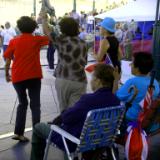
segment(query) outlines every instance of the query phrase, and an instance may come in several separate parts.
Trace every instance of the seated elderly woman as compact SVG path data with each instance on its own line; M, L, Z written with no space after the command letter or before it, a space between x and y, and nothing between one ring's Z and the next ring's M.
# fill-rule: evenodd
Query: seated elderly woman
M135 89L136 87L137 93L132 101L131 105L126 112L125 119L125 124L123 129L126 130L127 125L128 123L133 121L137 121L140 113L142 110L139 104L141 101L145 96L150 83L151 78L149 74L153 68L153 62L152 55L148 53L144 52L138 52L133 55L133 59L131 65L131 70L132 74L136 77L134 77L126 81L125 84L120 87L116 92L117 97L122 101L126 103L126 102L130 102L133 97ZM154 83L153 84L155 88L154 87L153 95L153 99L157 98L160 91L159 85L156 79L154 79ZM134 89L133 87L134 85Z
M88 111L95 109L113 106L116 106L120 104L120 102L116 96L112 93L112 90L114 82L114 68L108 65L104 64L98 64L95 68L91 82L92 90L93 88L94 93L88 93L81 96L80 100L71 107L66 110L62 113L61 113L59 117L60 121L59 123L60 127L76 137L79 138ZM50 125L48 124L40 123L35 126L33 130L32 141L31 160L42 160L43 158L46 141L50 131ZM56 133L53 133L52 138L52 142L57 145L60 149L64 150L64 146L60 135ZM75 150L76 146L72 143L70 141L69 145L69 149L71 152ZM55 122L54 120L53 123Z

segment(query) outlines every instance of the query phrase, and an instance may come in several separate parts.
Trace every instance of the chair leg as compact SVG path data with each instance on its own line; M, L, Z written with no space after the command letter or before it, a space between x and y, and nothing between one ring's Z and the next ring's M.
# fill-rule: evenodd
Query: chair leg
M62 138L65 148L67 155L69 160L73 160L70 152L69 151L67 144L64 137L62 135Z
M50 131L49 137L48 137L45 149L45 151L44 155L43 160L47 160L49 148L51 143L51 139L52 131Z
M116 159L113 147L111 147L111 152L113 159L113 160L117 160Z

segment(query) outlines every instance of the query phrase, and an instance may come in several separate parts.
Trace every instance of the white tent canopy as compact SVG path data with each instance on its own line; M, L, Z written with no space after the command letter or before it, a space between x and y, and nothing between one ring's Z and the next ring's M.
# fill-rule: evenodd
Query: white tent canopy
M157 0L137 0L132 2L131 2L122 7L116 8L107 12L100 14L96 16L95 17L95 18L104 19L106 17L111 17L115 19L117 21L131 21L131 19L134 19L136 21L155 21L156 11Z

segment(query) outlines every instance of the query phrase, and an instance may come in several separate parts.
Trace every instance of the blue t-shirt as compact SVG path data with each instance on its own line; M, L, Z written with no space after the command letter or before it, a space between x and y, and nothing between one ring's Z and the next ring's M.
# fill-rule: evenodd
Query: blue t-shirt
M134 93L133 89L130 94L129 91L128 93L130 87L133 86L134 86L138 89L138 93L134 100L133 99L132 105L128 110L126 114L126 118L130 120L137 120L139 113L141 110L140 106L139 104L141 100L145 97L148 87L150 83L150 77L148 76L135 76L135 77L128 80L116 93L117 97L122 101L125 102L129 102L131 99ZM155 88L153 94L153 99L154 99L158 96L160 91L158 82L156 81L158 80L154 80L154 84Z

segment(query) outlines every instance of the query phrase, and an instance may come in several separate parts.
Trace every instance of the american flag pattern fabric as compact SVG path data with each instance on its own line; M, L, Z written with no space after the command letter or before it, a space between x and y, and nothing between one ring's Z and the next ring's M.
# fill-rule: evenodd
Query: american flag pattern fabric
M154 78L152 77L151 81L145 96L140 102L139 104L142 110L143 111L139 113L138 121L130 124L127 130L128 135L127 136L125 146L125 152L127 160L146 160L148 155L148 149L147 136L145 132L142 128L141 125L147 111L149 112L150 106L151 108L153 93L154 88L153 86L153 82Z
M147 159L148 151L148 145L145 131L142 130L140 126L136 125L130 125L127 130L128 135L127 136L125 146L125 151L126 159L129 160L145 160Z
M148 88L148 90L144 98L144 99L141 100L139 104L141 108L145 111L149 109L151 105L153 93L153 89L152 88Z
M139 104L142 110L142 112L140 112L138 119L141 123L144 118L147 111L149 111L150 108L152 103L153 89L152 87L149 87L145 96L144 99L141 100Z

